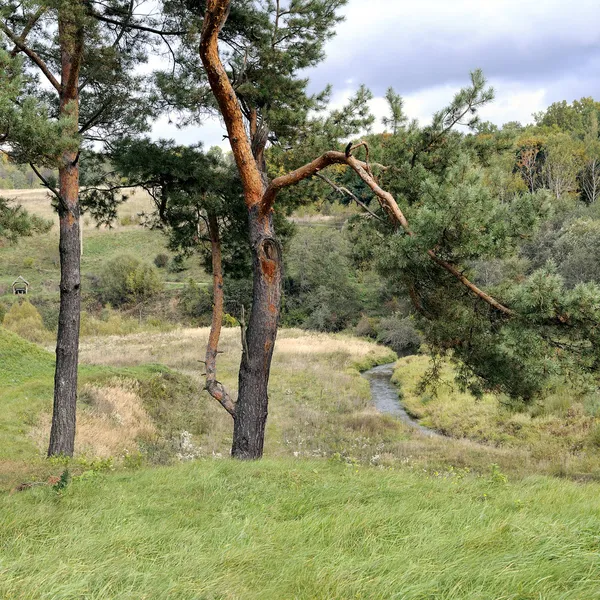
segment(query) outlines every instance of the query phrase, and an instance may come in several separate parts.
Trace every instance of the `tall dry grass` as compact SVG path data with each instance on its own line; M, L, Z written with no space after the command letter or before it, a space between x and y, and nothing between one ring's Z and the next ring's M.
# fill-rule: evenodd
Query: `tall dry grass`
M86 384L80 392L77 419L77 430L75 444L75 453L80 456L86 456L90 458L99 458L118 457L138 451L138 444L141 439L148 439L155 435L156 428L144 408L139 393L139 386L129 379L114 378L102 386ZM32 430L31 435L42 453L47 447L50 426L50 415L44 414Z

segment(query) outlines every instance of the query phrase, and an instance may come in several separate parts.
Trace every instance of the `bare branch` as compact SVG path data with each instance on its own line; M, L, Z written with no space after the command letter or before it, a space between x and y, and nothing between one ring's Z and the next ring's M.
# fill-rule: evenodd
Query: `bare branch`
M186 30L162 30L138 24L130 21L131 14L124 15L127 20L123 22L118 20L107 17L94 11L90 11L90 15L99 21L118 26L126 30L131 30L131 29L155 34L161 36L176 36L185 35L189 32Z
M321 173L316 173L315 176L321 179L333 188L336 192L349 196L353 200L361 207L370 215L374 218L382 222L385 222L382 218L375 213L369 209L369 207L360 200L349 190L345 187L341 187L336 184L324 175Z
M28 35L35 25L46 11L48 7L41 6L30 18L22 32L19 38L20 42L24 44ZM11 56L14 57L18 54L20 50L19 46L15 45L15 46L11 52Z
M49 182L41 173L31 161L29 164L31 168L42 183L42 185L48 189L58 200L61 205L64 205L64 202L58 190L52 186Z

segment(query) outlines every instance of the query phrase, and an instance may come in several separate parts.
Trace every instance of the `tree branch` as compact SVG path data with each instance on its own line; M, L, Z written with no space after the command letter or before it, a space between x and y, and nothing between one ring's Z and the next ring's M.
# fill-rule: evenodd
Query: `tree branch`
M369 188L375 193L382 208L395 226L401 226L407 235L414 236L407 220L392 194L381 188L370 173L368 165L352 156L352 147L346 152L328 151L313 161L287 174L274 179L270 184L265 192L263 199L263 208L270 208L273 204L278 192L283 188L297 183L309 177L316 175L323 169L333 164L344 164L352 168ZM433 261L452 275L473 293L498 311L508 316L513 316L514 312L499 302L479 288L460 272L458 268L451 263L438 257L433 250L427 250L427 253ZM361 143L358 147L366 144Z
M37 65L40 70L46 77L59 94L62 92L62 87L54 75L50 71L48 67L38 54L25 45L25 43L11 31L6 26L4 23L0 22L0 30L14 43L16 47L26 55L33 63Z
M189 32L186 30L161 30L135 23L129 20L132 15L126 15L127 19L125 22L110 18L100 14L94 11L90 10L90 15L99 21L118 26L125 30L129 30L132 29L149 33L152 33L161 36L176 36L185 35Z
M341 194L349 196L353 200L361 207L370 215L374 218L384 223L384 220L374 212L370 210L368 206L361 201L349 190L345 187L341 187L336 184L324 175L318 172L314 175L321 179L329 185L336 191Z
M58 200L61 206L65 206L63 199L58 190L52 186L49 182L41 173L31 161L29 164L31 168L42 183L42 185L48 189Z
M46 11L48 7L41 6L30 18L19 37L20 42L24 44L28 35L38 21L41 17ZM19 53L20 49L16 44L11 53L11 57L15 57Z

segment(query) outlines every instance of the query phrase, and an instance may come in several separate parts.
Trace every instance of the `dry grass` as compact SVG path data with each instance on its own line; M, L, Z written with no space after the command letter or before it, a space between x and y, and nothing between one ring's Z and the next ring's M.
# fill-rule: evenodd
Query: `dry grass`
M88 384L84 386L79 396L77 431L75 449L77 455L92 458L104 458L121 456L138 451L138 440L152 437L157 430L144 409L140 398L138 385L134 381L115 378L102 387ZM41 453L47 448L50 426L50 414L44 414L30 433Z
M2 190L2 195L7 198L13 199L20 204L29 212L57 224L58 218L52 207L52 199L49 193L41 189L15 189L13 190ZM136 188L129 193L128 200L119 207L117 220L114 224L114 228L130 227L135 224L138 215L143 212L148 212L152 210L152 200L144 190ZM95 225L92 219L84 216L82 223L84 229L94 229ZM122 226L122 222L128 224Z
M487 473L492 463L515 476L525 475L533 472L586 477L599 471L598 459L590 454L567 452L552 454L539 445L535 451L525 446L481 443L474 439L428 438L398 421L377 412L372 405L367 381L359 375L355 365L386 360L387 350L367 341L339 335L313 334L301 330L285 329L280 332L276 346L271 374L269 415L265 451L267 456L319 457L339 455L343 460L393 467L400 465L417 470L442 471L452 467ZM160 362L189 375L202 387L202 362L208 329L181 329L174 332L85 339L82 343L82 361L89 363L124 366ZM202 433L194 439L200 456L227 455L230 449L232 420L215 401L203 393L189 407L191 418L202 424ZM226 328L223 333L218 366L219 377L235 395L240 354L239 330ZM398 365L414 364L421 366L422 359L402 359ZM471 406L473 413L491 409L484 403ZM421 371L405 369L405 373L417 381ZM454 414L455 407L449 401L448 414Z
M286 329L280 331L275 349L270 382L270 408L267 432L266 452L271 455L286 454L318 456L331 454L343 450L347 441L364 437L360 427L355 424L343 425L345 417L354 413L367 414L373 419L385 419L371 406L368 382L360 376L355 366L391 360L389 350L370 342L339 335L312 334L301 330ZM81 359L84 363L127 367L150 363L161 363L192 377L201 388L203 381L203 360L209 328L178 330L166 333L90 338L82 341ZM193 405L195 417L204 423L203 432L195 441L202 455L228 454L231 441L232 420L219 405L204 392ZM241 353L239 329L223 330L218 365L218 376L235 397L237 390L237 375ZM359 446L364 442L349 441L350 445Z

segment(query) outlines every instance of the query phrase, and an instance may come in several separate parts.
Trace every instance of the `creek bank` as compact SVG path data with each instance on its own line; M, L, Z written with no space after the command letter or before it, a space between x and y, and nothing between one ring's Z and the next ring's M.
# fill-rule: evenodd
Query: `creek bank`
M374 367L361 374L369 381L372 399L374 405L381 413L392 415L411 427L418 430L422 434L429 437L446 437L438 432L422 425L405 410L399 398L398 390L395 384L391 380L394 371L395 363L389 363Z

